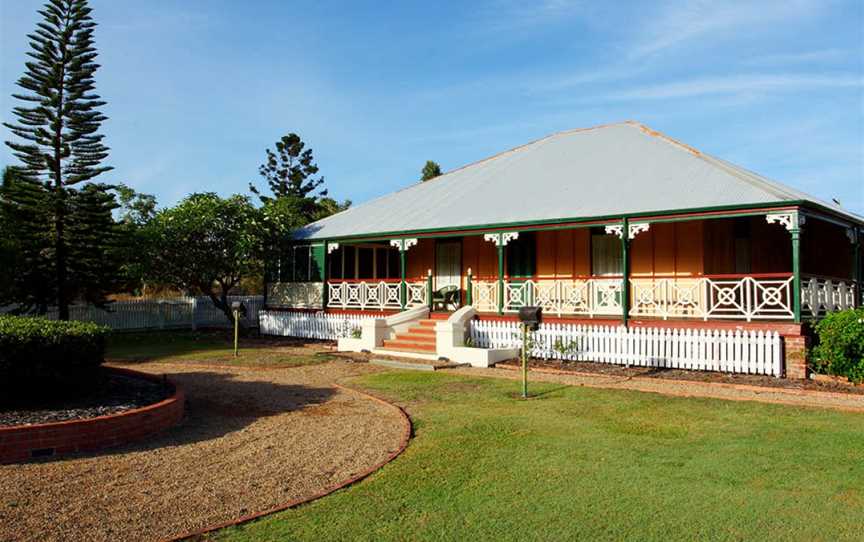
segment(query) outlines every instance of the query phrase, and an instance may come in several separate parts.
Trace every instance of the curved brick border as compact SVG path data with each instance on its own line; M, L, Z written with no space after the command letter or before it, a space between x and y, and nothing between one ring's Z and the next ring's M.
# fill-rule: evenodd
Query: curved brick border
M0 427L0 463L15 463L41 457L51 457L75 452L92 451L118 446L142 439L177 424L183 418L185 399L183 391L163 377L122 368L111 367L110 371L133 377L161 383L166 381L174 387L173 396L154 404L114 414L92 418L26 426Z
M325 488L319 492L307 497L303 497L283 503L262 511L253 513L236 519L212 525L165 540L165 542L174 542L200 536L213 531L242 524L278 512L297 507L328 495L336 491L351 485L367 477L377 471L400 455L407 447L413 432L413 426L410 418L404 409L395 404L371 394L338 384L334 384L334 387L356 393L397 410L403 420L403 434L398 448L383 460L366 470L346 480Z

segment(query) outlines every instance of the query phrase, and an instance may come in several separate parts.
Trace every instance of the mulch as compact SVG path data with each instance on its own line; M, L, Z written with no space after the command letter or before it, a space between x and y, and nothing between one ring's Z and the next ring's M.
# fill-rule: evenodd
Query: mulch
M155 363L138 365L135 370L166 374L185 391L187 399L186 418L177 426L149 440L98 454L82 454L63 459L0 466L0 540L32 540L141 541L164 540L317 495L329 488L368 472L401 449L406 429L403 414L396 408L337 385L341 379L379 370L367 364L334 362L324 364L274 369Z
M18 426L50 423L91 418L119 413L157 403L169 397L172 392L171 387L159 383L105 371L99 384L95 389L81 396L53 400L46 404L17 405L4 407L0 406L0 426Z
M735 374L705 371L626 366L589 362L561 361L553 360L531 359L528 367L558 370L564 372L596 374L629 378L636 377L681 381L745 385L798 390L805 390L864 395L864 387L834 382L780 378L762 375ZM512 367L522 367L517 360L511 360L497 365Z

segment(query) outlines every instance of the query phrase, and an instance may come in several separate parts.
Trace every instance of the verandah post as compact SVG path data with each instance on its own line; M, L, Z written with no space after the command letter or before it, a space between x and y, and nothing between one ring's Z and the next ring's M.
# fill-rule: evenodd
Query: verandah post
M800 240L801 228L797 213L792 215L792 222L790 231L791 235L792 249L792 271L793 277L792 290L792 295L794 322L801 323L801 283L800 260Z
M404 310L406 306L407 294L406 271L406 251L403 243L399 248L400 260L400 271L401 275L400 292L400 307Z
M630 282L629 277L630 273L629 250L629 221L625 216L622 220L621 242L622 246L622 277L621 296L622 318L622 324L626 327L628 323L630 300Z
M862 269L861 246L861 240L862 232L857 226L853 224L852 229L853 248L854 252L853 259L853 277L855 282L854 289L853 307L860 307L864 301L864 292L862 292L862 281L864 281L864 269Z
M497 250L498 262L498 312L499 315L504 313L504 250L505 248L503 243L499 241L496 246Z
M472 282L472 271L470 267L467 270L466 295L466 306L473 306L473 296L472 291L473 287Z

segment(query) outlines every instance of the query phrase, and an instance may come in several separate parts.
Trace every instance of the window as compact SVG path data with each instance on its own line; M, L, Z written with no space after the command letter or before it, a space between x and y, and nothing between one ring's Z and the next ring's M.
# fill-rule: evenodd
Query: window
M328 259L328 272L330 279L363 280L388 279L396 279L401 277L399 250L388 246L362 245L344 245L331 253Z
M735 220L734 229L735 272L736 274L747 274L751 272L751 241L750 222L748 218Z
M321 272L319 260L316 256L316 248L320 250L321 246L305 245L292 245L283 249L279 264L278 274L281 282L316 282L321 280Z
M623 274L623 264L621 242L620 238L614 235L609 235L601 230L598 232L592 231L591 240L592 262L592 275L598 276L619 275Z
M519 236L516 240L511 240L506 247L506 260L507 274L509 277L524 278L530 278L535 274L536 256L536 240L535 235L531 232L520 232Z

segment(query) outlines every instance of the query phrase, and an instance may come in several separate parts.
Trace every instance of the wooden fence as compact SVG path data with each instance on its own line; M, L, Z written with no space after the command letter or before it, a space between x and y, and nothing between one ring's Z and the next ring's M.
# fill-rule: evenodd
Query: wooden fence
M328 340L358 336L362 321L373 316L328 314L320 313L300 313L268 311L261 310L259 314L260 330L261 334Z
M231 327L231 324L223 313L215 307L209 297L186 297L169 299L145 299L113 302L105 310L87 305L74 305L70 307L70 320L93 322L106 326L118 331L164 330L173 329L195 329L199 327ZM243 325L250 327L258 327L258 312L263 306L263 296L229 296L229 302L242 301L247 309L247 315L243 320ZM57 308L48 311L45 316L50 319L57 319Z
M530 335L529 342L532 356L537 358L595 362L665 368L687 369L782 376L782 341L777 332L679 329L646 327L596 326L565 324L542 324L539 330ZM470 336L473 346L485 348L521 348L522 343L520 325L513 322L475 320L471 322Z

